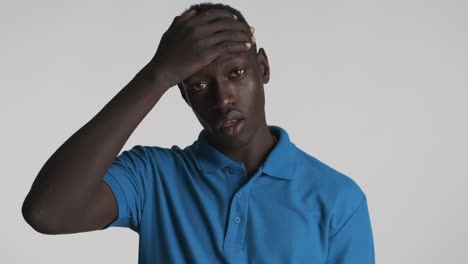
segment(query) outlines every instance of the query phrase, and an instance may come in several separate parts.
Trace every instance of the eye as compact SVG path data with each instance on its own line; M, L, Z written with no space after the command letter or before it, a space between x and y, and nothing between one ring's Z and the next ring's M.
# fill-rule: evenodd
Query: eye
M234 76L232 77L236 78L241 76L245 73L245 69L239 68L238 68L234 70L230 73L234 73Z
M192 86L192 90L196 91L200 91L205 89L207 85L206 83L198 83Z

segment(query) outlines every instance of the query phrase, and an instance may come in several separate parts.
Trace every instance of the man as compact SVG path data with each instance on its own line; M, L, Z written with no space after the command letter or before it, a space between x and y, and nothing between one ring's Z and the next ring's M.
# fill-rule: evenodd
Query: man
M360 264L375 263L372 232L365 194L353 180L302 151L291 142L285 128L266 125L264 106L264 86L269 80L269 64L264 48L257 51L252 29L239 11L227 5L206 3L191 6L188 11L177 17L165 33L153 58L96 116L73 135L51 156L39 173L22 207L25 220L37 231L46 234L63 234L106 229L111 226L129 227L140 235L139 263L355 263ZM182 95L204 128L192 145L182 149L175 145L171 149L138 145L116 157L130 135L165 92L177 84Z

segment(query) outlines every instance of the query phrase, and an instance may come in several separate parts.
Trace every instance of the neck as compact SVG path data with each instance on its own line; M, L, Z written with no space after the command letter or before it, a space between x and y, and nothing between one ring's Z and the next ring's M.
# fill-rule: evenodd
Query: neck
M268 126L266 125L260 128L255 134L251 141L243 147L235 149L229 150L220 150L223 154L232 160L243 163L246 169L247 175L249 178L254 175L257 170L264 162L269 154L276 144L276 140L269 130Z

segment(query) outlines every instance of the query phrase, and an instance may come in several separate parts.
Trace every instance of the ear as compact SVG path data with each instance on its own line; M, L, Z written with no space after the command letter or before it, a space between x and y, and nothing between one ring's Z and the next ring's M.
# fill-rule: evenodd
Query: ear
M260 48L257 55L257 60L259 64L260 73L263 81L263 84L267 84L269 82L270 74L270 69L268 59L266 54L263 48Z

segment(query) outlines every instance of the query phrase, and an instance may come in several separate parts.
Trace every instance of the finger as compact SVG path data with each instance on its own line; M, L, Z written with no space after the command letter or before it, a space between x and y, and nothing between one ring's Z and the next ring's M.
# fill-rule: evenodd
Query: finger
M194 9L190 9L190 10L181 15L176 17L174 21L175 23L173 24L178 25L183 23L187 20L191 17L192 17L196 14L196 10Z
M224 30L212 35L206 39L206 41L207 45L211 46L225 41L244 42L249 42L253 45L254 42L255 44L255 39L249 34L244 32L233 30Z
M215 33L226 30L233 30L243 32L250 34L252 34L252 32L250 26L243 22L238 21L227 18L228 19L224 18L212 22L202 26L198 29L201 35L204 36L208 36Z

